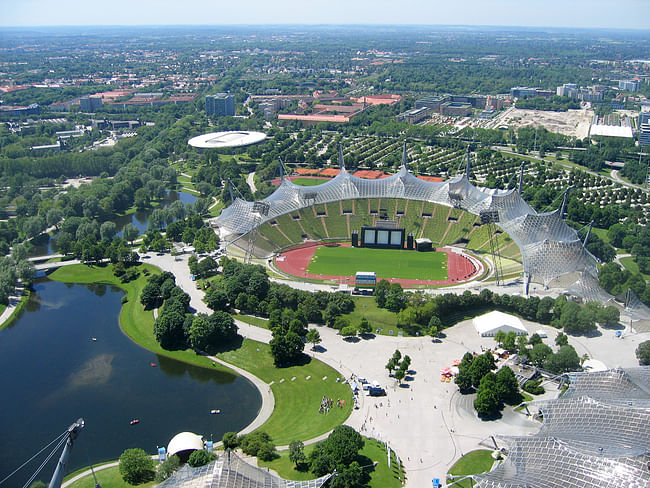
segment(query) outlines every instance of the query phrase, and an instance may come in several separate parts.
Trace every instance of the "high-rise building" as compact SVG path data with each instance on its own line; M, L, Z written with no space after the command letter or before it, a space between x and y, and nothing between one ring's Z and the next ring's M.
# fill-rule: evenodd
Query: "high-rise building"
M643 125L644 124L650 124L650 111L641 111L639 115L639 126Z
M645 123L647 124L641 124L640 127L639 144L642 146L650 146L650 123Z
M205 109L207 115L219 117L224 116L235 116L234 96L226 93L217 93L219 94L206 96Z
M639 88L639 80L620 80L619 83L619 88L620 90L636 92Z
M81 97L80 100L80 108L82 112L94 112L103 105L102 97Z

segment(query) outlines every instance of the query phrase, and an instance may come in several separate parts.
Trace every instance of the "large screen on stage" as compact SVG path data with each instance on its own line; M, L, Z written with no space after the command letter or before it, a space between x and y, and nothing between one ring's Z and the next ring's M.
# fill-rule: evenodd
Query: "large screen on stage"
M401 228L394 229L390 229L378 227L362 227L361 234L361 247L399 248L403 248L405 240L405 229Z

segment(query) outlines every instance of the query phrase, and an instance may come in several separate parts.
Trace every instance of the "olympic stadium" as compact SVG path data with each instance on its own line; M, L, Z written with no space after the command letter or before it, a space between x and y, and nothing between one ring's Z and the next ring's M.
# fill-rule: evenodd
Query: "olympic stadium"
M506 191L481 188L469 182L470 169L469 154L464 174L442 182L421 180L408 170L405 144L400 171L383 179L372 180L356 177L345 170L341 149L339 150L340 170L336 177L320 185L307 187L297 185L284 178L274 193L259 202L249 202L238 198L213 221L222 239L228 243L239 243L242 248L246 239L251 234L289 215L295 219L294 214L306 208L362 199L407 200L435 204L459 210L480 218L483 222L486 217L498 228L497 233L504 233L511 238L520 253L526 291L531 282L547 287L572 287L572 291L587 300L607 301L610 297L597 287L597 261L586 249L577 232L566 224L562 217L566 203L566 195L562 207L550 212L539 213L525 202L521 196L522 182L520 178L519 188ZM271 256L284 246L270 239L253 242L250 250L253 255L261 258Z

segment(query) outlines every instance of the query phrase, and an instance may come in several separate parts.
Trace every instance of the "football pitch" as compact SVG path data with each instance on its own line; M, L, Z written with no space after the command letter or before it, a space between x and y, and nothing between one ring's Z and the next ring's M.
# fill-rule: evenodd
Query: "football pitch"
M344 276L352 276L359 271L376 272L378 278L393 278L427 280L446 280L448 276L447 271L447 254L443 252L419 252L412 250L336 247L320 246L316 250L306 271L313 274Z

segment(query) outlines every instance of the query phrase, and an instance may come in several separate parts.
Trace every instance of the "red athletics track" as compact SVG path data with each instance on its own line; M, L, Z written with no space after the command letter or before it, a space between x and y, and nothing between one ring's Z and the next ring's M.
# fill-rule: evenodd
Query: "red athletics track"
M481 275L484 269L483 264L475 258L467 256L459 251L446 248L436 248L436 251L447 253L448 280L423 280L388 278L378 276L378 279L386 279L391 282L395 282L407 287L419 285L453 285L469 281ZM319 275L305 272L317 248L328 244L318 243L307 243L283 252L275 259L275 264L282 272L301 278L329 280L354 284L354 276ZM351 243L337 243L336 246L350 247Z

